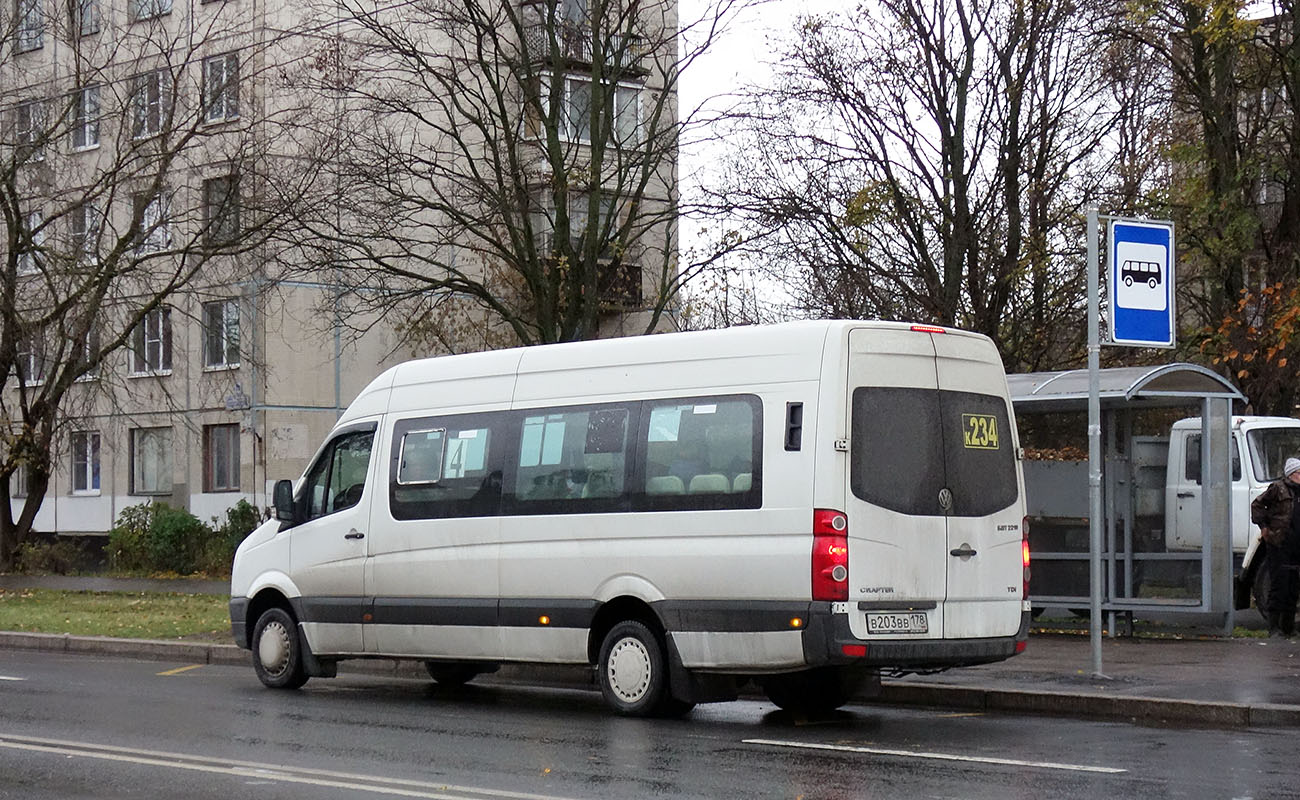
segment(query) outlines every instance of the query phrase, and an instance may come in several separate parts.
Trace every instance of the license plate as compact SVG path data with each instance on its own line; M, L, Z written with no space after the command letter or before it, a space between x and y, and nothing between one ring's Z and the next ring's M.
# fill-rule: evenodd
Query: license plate
M870 613L866 614L867 628L869 634L928 633L928 615L924 612L901 612L899 613Z

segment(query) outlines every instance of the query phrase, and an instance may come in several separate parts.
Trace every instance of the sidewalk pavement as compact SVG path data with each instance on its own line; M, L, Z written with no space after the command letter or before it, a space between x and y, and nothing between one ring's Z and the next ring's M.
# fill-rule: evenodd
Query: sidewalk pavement
M1034 633L1025 653L1006 661L923 676L885 677L882 694L870 702L945 708L967 711L994 711L1114 719L1149 724L1175 724L1211 727L1282 726L1300 728L1300 640L1206 637L1189 631L1175 639L1176 629L1166 628L1165 638L1103 638L1102 677L1093 676L1090 640L1086 635ZM0 632L0 647L100 654L201 663L249 664L249 654L232 645L182 641L165 642ZM163 591L226 594L228 585L218 581L176 581L67 577L0 576L0 589L46 588L97 591ZM594 686L592 670L578 667L505 666L497 673L480 679L485 682ZM342 662L340 670L425 675L410 662L360 661Z

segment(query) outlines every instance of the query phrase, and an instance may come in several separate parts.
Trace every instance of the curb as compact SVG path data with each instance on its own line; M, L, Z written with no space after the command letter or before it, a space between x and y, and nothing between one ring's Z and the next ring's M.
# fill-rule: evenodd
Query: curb
M1197 701L1181 699L999 689L885 681L878 696L858 698L859 704L874 704L1103 719L1148 724L1181 724L1219 728L1300 727L1300 706ZM0 632L0 649L111 656L220 665L249 665L250 654L235 645L12 632ZM500 671L486 678L485 683L493 683L591 689L594 685L594 674L588 666L503 665ZM425 673L417 662L385 659L357 659L341 663L339 672L424 677Z
M952 708L970 710L1105 719L1146 724L1170 724L1197 725L1220 728L1271 727L1300 727L1300 706L1199 701L1138 696L1126 696L944 686L913 683L883 683L881 695L874 702L908 706Z

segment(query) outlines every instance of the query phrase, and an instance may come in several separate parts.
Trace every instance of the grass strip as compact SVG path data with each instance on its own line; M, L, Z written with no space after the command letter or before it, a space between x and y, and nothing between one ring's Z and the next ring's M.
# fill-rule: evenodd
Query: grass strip
M8 590L0 589L0 630L24 632L149 639L182 639L214 641L230 641L228 596L149 592L97 592L38 589Z

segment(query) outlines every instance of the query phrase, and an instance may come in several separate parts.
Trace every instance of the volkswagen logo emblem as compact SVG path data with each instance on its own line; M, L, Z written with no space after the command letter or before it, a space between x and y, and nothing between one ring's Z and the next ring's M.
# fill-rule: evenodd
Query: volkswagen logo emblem
M940 506L945 511L951 511L953 504L953 499L952 492L946 487L941 489L938 496Z

